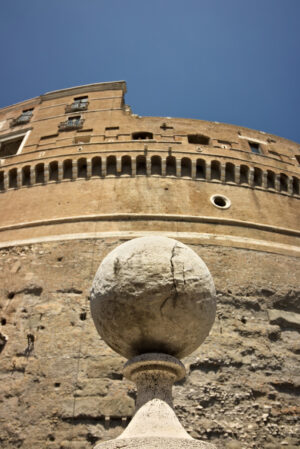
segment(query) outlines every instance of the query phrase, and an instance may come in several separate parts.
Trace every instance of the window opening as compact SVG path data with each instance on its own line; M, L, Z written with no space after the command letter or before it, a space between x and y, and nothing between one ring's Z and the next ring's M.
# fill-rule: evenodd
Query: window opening
M0 157L4 157L3 158L17 154L18 151L21 145L24 138L24 134L22 137L14 137L10 138L0 141Z
M176 176L176 160L174 156L168 156L166 160L166 175L169 176Z
M293 194L299 195L299 179L295 177L293 177L292 180L292 188ZM0 185L1 183L1 178L0 180Z
M83 123L83 119L81 119L81 116L71 116L73 117L68 117L68 118L65 122L61 122L59 125L59 129L60 131L69 130L80 128L82 127Z
M194 134L192 135L188 135L188 142L192 144L205 145L209 145L209 137L208 137L204 135L198 134Z
M276 157L276 158L281 160L281 156L278 152L274 151L271 151L270 149L269 154L270 154Z
M98 176L100 177L102 173L102 169L101 158L99 157L94 157L92 160L92 176Z
M268 189L272 188L270 189L275 189L275 173L271 171L268 170L267 173L267 187Z
M121 174L124 175L132 175L132 168L131 157L129 156L122 156L121 163Z
M58 136L58 133L55 134L42 136L40 139L41 140L45 140L54 138Z
M139 175L146 175L146 157L141 155L136 157L136 174Z
M132 135L132 139L135 140L152 140L153 138L153 134L149 132L134 132Z
M63 162L63 179L72 179L72 160L68 159Z
M218 146L224 149L228 149L231 148L231 142L223 140L219 140L217 141L219 145Z
M288 178L285 174L281 173L280 176L280 191L283 192L287 192L288 190Z
M182 158L181 161L181 176L186 177L191 177L191 160L188 158Z
M32 116L33 112L33 108L25 110L24 109L20 116L15 119L11 122L11 126L15 126L25 124L29 122Z
M3 191L4 189L4 173L2 170L0 173L0 191Z
M226 163L225 168L225 182L235 182L235 168L234 164L230 163Z
M199 179L205 179L206 177L206 165L205 160L199 159L197 159L196 164L196 178Z
M240 168L240 183L243 184L249 184L249 168L247 166L243 165L241 165Z
M248 143L250 147L252 153L257 154L261 154L261 149L259 144L255 142L248 141Z
M9 170L9 188L17 188L17 170L16 168Z
M221 178L221 173L220 162L216 161L212 161L211 166L211 180L220 180Z
M77 111L82 110L86 110L88 106L89 102L88 101L88 96L83 96L81 97L76 97L71 105L67 105L66 110L66 112Z
M57 161L54 161L50 163L49 168L49 180L52 181L58 181L58 165Z
M114 156L109 156L107 159L107 175L111 175L115 176L117 175L116 164L116 157Z
M30 166L26 166L22 168L22 186L29 186L30 184L31 179Z
M82 158L78 160L77 165L77 174L78 178L86 178L87 176L87 162L85 158Z
M262 186L262 170L256 167L254 169L254 175L253 182L254 186Z
M161 175L162 173L162 164L161 157L159 156L152 156L151 159L151 174L154 175Z
M106 126L105 131L108 131L119 130L119 126L113 126L111 127L107 127Z
M35 173L36 183L44 183L44 164L40 163L41 164L36 165L35 169Z

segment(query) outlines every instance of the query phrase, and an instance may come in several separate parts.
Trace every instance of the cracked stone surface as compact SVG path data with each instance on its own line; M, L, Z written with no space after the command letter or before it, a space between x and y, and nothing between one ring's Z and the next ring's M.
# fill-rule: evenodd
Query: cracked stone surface
M184 244L172 239L151 236L134 239L121 245L112 251L102 262L96 274L91 291L91 311L98 332L110 347L120 354L128 358L148 352L166 353L179 358L186 356L199 347L207 336L214 321L216 308L214 283L209 271L202 259L193 251Z

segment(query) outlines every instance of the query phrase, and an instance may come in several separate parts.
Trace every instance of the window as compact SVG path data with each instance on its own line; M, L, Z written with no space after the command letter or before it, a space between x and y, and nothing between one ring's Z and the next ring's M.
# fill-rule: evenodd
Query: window
M4 136L0 138L0 158L3 158L21 153L22 149L28 136L30 132L29 130L27 133L19 134L13 136L5 137Z
M270 154L274 156L279 159L281 159L281 156L278 152L274 151L269 151L269 155Z
M188 142L192 144L205 145L209 145L209 137L199 134L195 134L191 135L188 135Z
M154 175L161 175L162 173L162 164L161 157L159 156L152 156L151 159L151 174Z
M206 175L206 164L205 160L199 159L197 159L196 164L196 178L199 179L205 179Z
M59 130L61 131L77 129L82 127L83 123L83 119L81 119L81 116L71 116L73 117L68 117L68 118L65 122L61 122L59 125Z
M176 166L176 160L174 156L168 156L166 160L166 175L169 176L176 176L176 171L177 173Z
M110 131L119 130L119 126L112 126L111 127L107 127L106 126L105 131Z
M67 105L66 110L66 112L79 111L88 109L87 108L89 103L88 100L88 96L81 96L83 97L78 97L74 98L74 102L70 105Z
M11 122L11 126L23 125L29 122L32 116L33 112L33 108L25 110L23 110L22 114Z
M261 154L261 149L259 144L255 142L250 142L250 141L248 142L252 153L257 154Z
M122 156L121 163L121 174L124 175L130 175L132 174L132 170L131 159L129 156Z
M188 158L185 157L181 159L181 176L186 177L191 177L191 160Z
M221 167L220 162L216 161L212 161L211 164L211 180L220 180L221 178Z
M223 149L230 149L231 147L231 142L223 140L218 140L218 142L217 140L218 144L214 146L217 147L219 147Z
M136 159L136 174L139 175L146 175L146 157L142 155L138 155Z
M225 182L235 182L235 168L234 164L230 163L226 163L225 168Z
M153 139L153 134L149 132L136 132L132 134L132 139L135 140L142 140Z

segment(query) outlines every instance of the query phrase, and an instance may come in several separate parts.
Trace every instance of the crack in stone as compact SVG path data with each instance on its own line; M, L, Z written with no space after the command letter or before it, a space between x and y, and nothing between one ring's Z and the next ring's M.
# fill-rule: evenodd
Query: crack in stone
M170 260L171 270L173 285L174 292L173 299L173 307L175 307L177 302L178 294L177 285L174 274L175 273L173 259L175 256L175 251L177 246L177 242L172 249L171 257Z
M174 306L175 308L178 295L177 285L176 282L174 274L175 270L174 269L173 259L175 256L175 252L177 245L177 243L173 246L170 261L171 272L172 276L172 281L173 285L174 293L173 295L169 296L165 299L164 300L161 305L160 308L161 316L163 313L163 309L169 299L173 298L173 308Z

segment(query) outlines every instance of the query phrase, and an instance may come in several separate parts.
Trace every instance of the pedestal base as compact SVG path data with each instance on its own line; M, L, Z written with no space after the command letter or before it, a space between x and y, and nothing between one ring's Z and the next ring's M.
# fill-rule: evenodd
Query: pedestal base
M128 438L113 440L103 443L98 444L94 449L160 449L217 449L213 444L191 439L171 438L149 437L147 438Z

